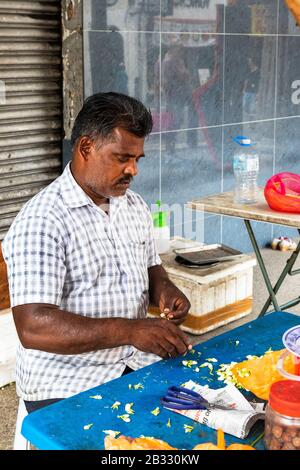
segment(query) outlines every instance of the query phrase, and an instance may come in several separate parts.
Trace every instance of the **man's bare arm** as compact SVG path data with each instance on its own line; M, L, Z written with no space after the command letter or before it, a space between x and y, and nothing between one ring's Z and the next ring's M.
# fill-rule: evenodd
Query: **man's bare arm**
M151 352L162 357L175 356L185 353L189 344L189 340L183 332L170 322L159 319L142 319L106 318L96 319L61 310L56 306L49 304L27 304L12 308L17 331L21 342L25 348L36 349L58 354L78 354L91 351L126 345L132 345L145 352Z
M168 277L168 275L162 265L156 265L149 268L148 267L149 285L149 293L150 301L154 306L159 306L159 301L162 293L166 288L171 286L175 287L174 285Z

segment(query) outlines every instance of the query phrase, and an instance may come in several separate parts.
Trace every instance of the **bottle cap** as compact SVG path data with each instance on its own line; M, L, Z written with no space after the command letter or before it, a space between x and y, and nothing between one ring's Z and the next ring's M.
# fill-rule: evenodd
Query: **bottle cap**
M270 389L269 402L270 407L277 412L286 416L300 418L300 382L295 381L291 380L282 380L277 382L273 383Z
M233 138L234 143L235 142L241 146L249 146L253 145L250 138L249 138L245 136L241 136L239 135Z
M167 226L167 217L168 213L165 211L159 211L152 214L152 215L154 226L155 227L163 227ZM159 199L156 203L159 209L161 206L161 202Z

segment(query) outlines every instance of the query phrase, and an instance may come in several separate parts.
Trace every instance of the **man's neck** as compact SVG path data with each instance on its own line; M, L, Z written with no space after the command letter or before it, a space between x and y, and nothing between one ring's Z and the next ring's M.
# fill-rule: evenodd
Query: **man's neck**
M90 189L86 187L85 186L80 180L80 178L78 175L81 173L76 171L76 163L75 165L73 161L71 161L70 166L70 170L72 174L72 175L76 182L90 198L95 204L107 213L109 212L109 199L104 196L103 197L96 194Z

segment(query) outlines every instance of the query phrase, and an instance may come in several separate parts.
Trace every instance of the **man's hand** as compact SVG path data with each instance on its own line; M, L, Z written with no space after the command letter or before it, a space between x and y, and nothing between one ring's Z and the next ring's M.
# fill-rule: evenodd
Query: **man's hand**
M166 318L176 324L181 324L185 319L191 306L189 301L185 295L174 285L170 284L161 293L159 301L159 307L163 315L164 314Z
M166 318L176 324L181 324L185 319L190 307L190 303L186 296L170 281L164 268L159 264L148 269L149 277L149 284L150 300L152 304L159 307L161 312L161 316Z
M129 326L129 342L138 349L145 352L153 353L163 358L174 357L185 354L188 350L192 349L192 345L187 337L176 325L169 321L161 319L143 319L139 320L131 320Z

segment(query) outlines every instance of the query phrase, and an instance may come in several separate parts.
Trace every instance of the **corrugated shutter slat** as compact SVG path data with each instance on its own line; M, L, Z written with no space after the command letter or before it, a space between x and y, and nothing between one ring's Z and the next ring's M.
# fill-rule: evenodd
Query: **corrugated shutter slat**
M61 36L61 0L17 1L1 1L0 3L0 240L2 239L14 218L25 202L59 175L61 170L62 106Z

